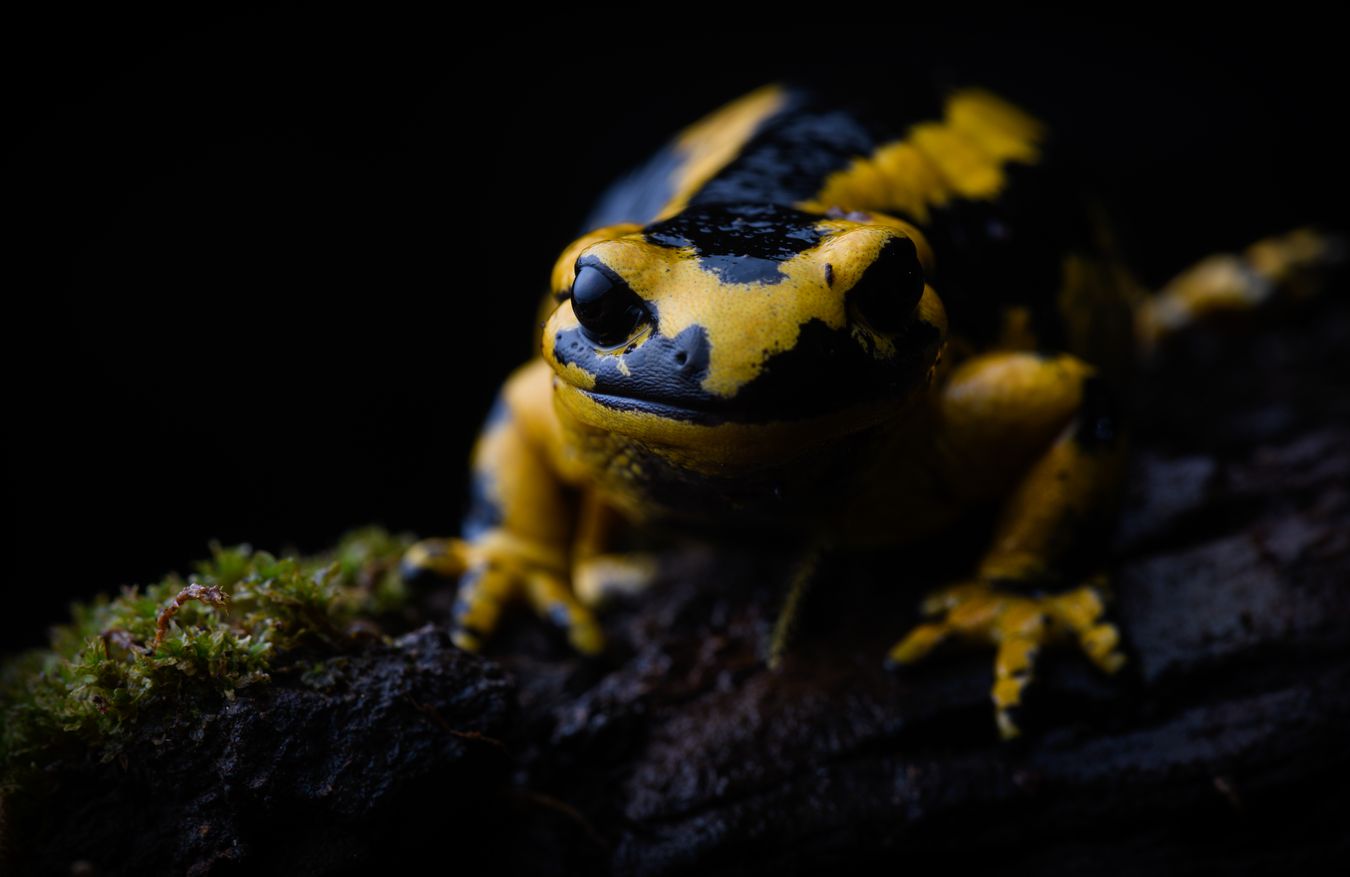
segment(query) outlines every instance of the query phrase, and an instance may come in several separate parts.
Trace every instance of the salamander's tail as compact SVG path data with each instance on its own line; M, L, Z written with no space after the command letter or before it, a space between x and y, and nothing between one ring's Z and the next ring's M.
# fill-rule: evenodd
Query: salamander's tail
M1226 315L1252 311L1280 300L1297 300L1311 297L1322 291L1329 273L1348 259L1346 238L1307 227L1278 236L1262 239L1237 254L1224 254L1208 257L1177 276L1155 295L1142 298L1136 310L1136 329L1142 349L1149 352L1171 336L1195 324Z

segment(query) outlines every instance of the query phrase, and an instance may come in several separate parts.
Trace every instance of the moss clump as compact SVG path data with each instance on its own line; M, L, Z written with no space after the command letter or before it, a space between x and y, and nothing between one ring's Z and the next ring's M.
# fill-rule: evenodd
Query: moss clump
M410 540L373 528L348 534L333 550L310 558L279 557L244 546L212 549L212 554L187 581L174 574L151 586L126 588L118 596L72 607L73 622L54 629L50 650L26 653L0 667L0 792L66 749L97 746L106 758L115 754L117 737L148 707L160 703L192 704L204 697L232 698L237 690L263 681L300 655L329 654L346 650L375 630L362 620L394 613L404 605L406 593L398 574L398 562Z

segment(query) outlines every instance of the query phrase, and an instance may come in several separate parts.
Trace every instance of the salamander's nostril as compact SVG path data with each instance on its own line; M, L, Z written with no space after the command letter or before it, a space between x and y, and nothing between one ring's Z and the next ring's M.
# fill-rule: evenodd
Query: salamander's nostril
M651 369L648 373L658 372L668 375L687 390L691 389L708 367L709 356L706 332L702 327L688 327L675 338L653 335L646 339L644 343L652 345L647 351L652 360L644 359L640 362L651 362ZM631 363L634 370L638 369L640 363Z

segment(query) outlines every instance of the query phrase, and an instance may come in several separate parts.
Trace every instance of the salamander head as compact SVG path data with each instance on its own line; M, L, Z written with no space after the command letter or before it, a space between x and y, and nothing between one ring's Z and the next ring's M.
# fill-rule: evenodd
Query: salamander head
M709 441L713 429L722 445L773 437L787 441L851 432L896 414L905 400L926 389L945 339L946 321L940 300L924 282L927 247L918 232L891 218L866 215L821 216L776 205L699 205L642 228L620 225L588 234L567 249L555 270L556 309L545 325L542 353L556 372L555 389L560 410L584 424L659 445L696 447Z

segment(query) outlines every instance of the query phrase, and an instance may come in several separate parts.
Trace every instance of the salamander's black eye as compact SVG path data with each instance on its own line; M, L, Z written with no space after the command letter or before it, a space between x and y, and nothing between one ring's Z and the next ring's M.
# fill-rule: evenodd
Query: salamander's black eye
M648 313L643 301L619 278L607 269L594 264L579 264L577 269L571 292L573 310L585 335L597 345L608 347L616 346L628 340Z
M923 270L914 243L908 239L896 237L887 241L871 266L867 268L863 276L847 293L848 303L871 328L882 334L895 334L907 325L922 294L924 286Z

